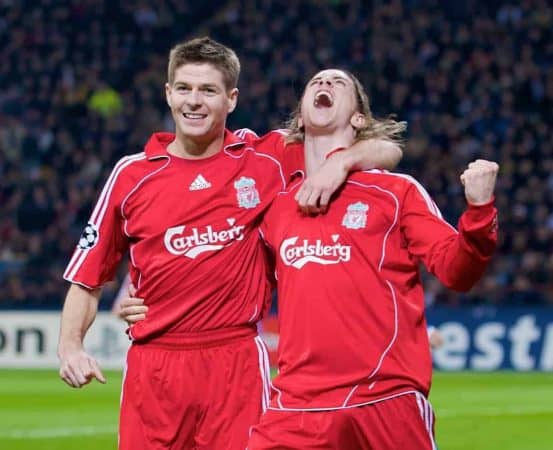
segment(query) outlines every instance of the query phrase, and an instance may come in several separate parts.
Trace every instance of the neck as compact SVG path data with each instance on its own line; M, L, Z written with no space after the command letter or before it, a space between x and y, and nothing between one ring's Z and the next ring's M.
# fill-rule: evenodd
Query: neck
M308 176L316 172L325 161L325 156L330 152L335 149L343 147L350 147L354 141L353 133L349 133L335 133L327 135L314 135L306 133L304 141L304 150L306 174Z
M178 157L188 159L204 159L213 156L221 150L224 140L224 131L216 136L200 136L196 137L186 136L181 133L177 132L175 140L171 143L169 145L167 149L169 153Z

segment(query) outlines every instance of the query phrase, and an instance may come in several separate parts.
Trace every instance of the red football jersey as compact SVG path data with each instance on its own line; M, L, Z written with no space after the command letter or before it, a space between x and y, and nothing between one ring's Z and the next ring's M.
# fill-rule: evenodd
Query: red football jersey
M132 326L131 333L134 340L142 340L165 332L193 332L244 325L258 320L270 295L264 246L259 241L258 229L262 215L276 194L283 189L285 181L278 153L283 147L279 133L271 134L272 138L261 140L264 150L256 150L253 134L226 132L223 150L210 158L195 160L180 158L167 153L167 145L175 139L171 133L156 133L149 139L144 152L122 158L115 167L105 185L94 210L64 275L65 280L95 289L113 278L120 259L129 249L131 278L138 290L136 296L144 298L149 310L146 319Z
M432 367L424 311L424 297L418 265L420 261L447 286L457 290L468 290L481 276L496 246L496 210L492 204L468 208L459 220L459 232L442 219L440 212L424 188L410 176L378 170L371 170L350 175L344 187L333 200L327 214L311 217L298 211L294 196L303 178L292 181L287 191L279 195L266 214L261 228L265 239L275 254L278 291L280 336L278 352L278 374L273 382L272 409L332 409L357 406L415 391L428 394ZM296 161L302 158L302 148L296 145L289 148L288 152L296 151Z

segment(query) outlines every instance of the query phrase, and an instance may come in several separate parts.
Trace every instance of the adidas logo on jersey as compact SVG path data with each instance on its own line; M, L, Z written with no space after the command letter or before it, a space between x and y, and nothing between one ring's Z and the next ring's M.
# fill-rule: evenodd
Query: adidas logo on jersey
M206 180L203 176L203 175L199 174L190 185L189 188L190 191L193 191L206 189L212 187L211 183Z

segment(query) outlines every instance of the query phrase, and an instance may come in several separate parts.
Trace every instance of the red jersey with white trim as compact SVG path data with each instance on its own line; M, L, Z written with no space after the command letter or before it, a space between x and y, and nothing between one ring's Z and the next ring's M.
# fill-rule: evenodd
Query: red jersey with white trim
M424 296L418 265L420 261L450 289L466 291L481 277L496 246L497 211L492 204L477 207L469 206L460 219L458 232L442 219L440 212L423 187L410 176L378 170L352 173L326 214L313 217L299 213L294 197L302 180L292 181L287 191L279 195L265 216L261 229L265 239L276 255L276 270L278 290L280 339L278 351L278 374L274 380L271 409L334 409L357 406L415 391L427 394L430 388L432 367L424 311ZM299 159L304 154L300 145L286 151L296 151Z
M112 171L64 275L67 280L93 289L113 278L121 257L129 249L131 278L138 291L136 296L143 298L149 308L146 319L133 325L130 331L134 340L144 340L162 333L203 331L244 325L258 321L270 296L265 250L259 239L258 229L262 215L285 183L278 153L281 140L279 133L260 141L266 150L254 150L254 135L226 133L223 149L212 157L195 160L179 158L167 152L167 146L176 137L169 133L156 133L149 139L144 152L122 158Z

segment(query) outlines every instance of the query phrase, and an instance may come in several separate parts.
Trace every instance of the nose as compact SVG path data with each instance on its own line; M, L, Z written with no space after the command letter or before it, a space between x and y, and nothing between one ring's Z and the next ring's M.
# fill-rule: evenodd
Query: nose
M332 80L328 78L329 79L319 79L318 81L318 85L321 87L325 86L327 87L331 87L332 85Z
M192 89L189 93L186 98L186 101L190 107L199 107L201 104L201 93L196 89Z

